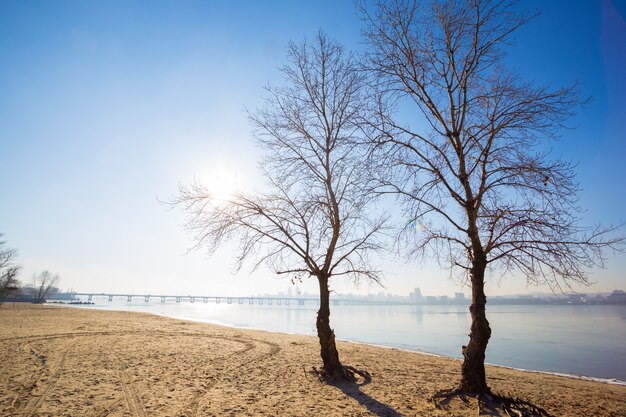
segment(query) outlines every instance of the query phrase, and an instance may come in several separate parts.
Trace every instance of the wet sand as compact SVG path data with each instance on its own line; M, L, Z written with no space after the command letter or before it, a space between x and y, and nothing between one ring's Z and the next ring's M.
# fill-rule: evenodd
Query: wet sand
M318 340L313 337L237 329L165 318L147 314L42 306L5 304L0 309L0 416L238 416L242 415L293 416L477 416L477 406L474 398L465 403L456 397L440 409L427 400L436 390L453 387L459 379L460 362L453 359L345 342L338 343L341 359L345 364L368 370L372 376L371 382L357 387L352 385L334 386L321 383L309 370L320 365ZM538 404L555 416L626 416L626 386L488 366L488 383L497 393L510 393Z

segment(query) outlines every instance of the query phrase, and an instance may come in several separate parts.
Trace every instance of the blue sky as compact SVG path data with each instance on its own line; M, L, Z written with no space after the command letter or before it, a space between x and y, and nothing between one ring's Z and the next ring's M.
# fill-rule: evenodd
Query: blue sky
M362 49L359 21L351 1L175 1L46 1L0 1L0 230L9 246L19 249L23 281L44 268L60 274L62 287L88 291L117 291L242 294L285 291L290 282L264 273L231 275L230 247L209 258L200 251L186 252L192 243L183 229L181 212L170 211L157 201L175 195L179 184L196 178L214 184L234 183L244 188L257 181L256 164L259 154L250 141L245 108L253 109L261 104L262 87L269 82L280 82L277 67L283 63L286 42L314 36L320 28L352 49ZM578 161L586 223L617 223L626 219L626 184L623 173L626 153L626 1L525 1L528 8L541 10L541 15L519 31L507 60L526 79L558 86L580 80L582 93L593 100L571 123L572 127L554 147L555 154ZM424 294L450 294L460 288L432 263L403 264L385 263L387 292L406 293L419 286ZM626 254L610 257L607 269L591 273L597 284L584 292L626 288ZM523 280L513 276L490 284L489 293L496 294L528 291ZM355 291L350 283L339 281L334 286L340 291ZM381 291L361 284L358 292ZM313 292L315 285L305 284L303 288Z

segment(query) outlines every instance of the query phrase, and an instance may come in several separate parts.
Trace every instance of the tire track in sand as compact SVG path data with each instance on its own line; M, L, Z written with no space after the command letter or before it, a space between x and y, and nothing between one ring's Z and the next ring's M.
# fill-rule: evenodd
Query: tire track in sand
M138 331L93 331L89 332L69 332L45 334L32 336L21 336L5 338L0 342L5 343L16 343L16 348L22 348L29 351L35 358L37 366L31 375L28 382L16 389L14 397L9 408L15 413L19 413L19 409L23 400L26 404L23 413L30 409L33 405L34 399L30 396L34 396L33 391L41 379L44 375L44 371L47 369L46 356L41 354L30 345L35 342L48 341L58 339L73 339L77 337L112 336L121 336L141 334L146 332ZM160 335L176 335L203 336L199 333L169 331L156 331ZM113 407L115 405L111 404L106 409Z
M70 350L72 346L70 341L70 346L68 346L63 353L59 363L57 371L52 375L42 394L38 396L36 396L28 402L25 408L22 413L22 416L26 417L30 417L40 408L49 392L54 385L59 379L61 374L64 369L66 359Z
M140 397L134 387L132 379L126 370L127 366L120 358L118 354L113 350L115 343L106 350L110 361L114 368L123 392L126 405L132 416L145 417L145 411Z
M190 405L191 415L197 417L201 417L199 406L201 401L209 394L210 390L220 382L219 378L229 373L251 367L248 365L254 363L256 368L259 362L266 360L276 355L281 349L277 343L270 342L258 339L240 337L236 337L231 340L250 344L252 347L242 352L236 352L228 356L240 355L253 349L257 348L258 344L262 344L270 347L269 351L264 354L258 355L247 360L229 367L230 368L218 372L215 379L207 385L203 393L200 394L195 397Z
M145 414L141 400L138 394L133 385L132 380L128 374L125 370L124 366L118 363L118 367L117 371L124 393L126 403L130 411L133 416L145 417Z
M47 367L47 360L46 356L40 353L27 343L22 346L18 344L17 346L29 351L31 355L35 357L35 369L30 376L29 381L17 388L17 392L11 403L10 409L15 409L16 405L20 405L20 400L24 397L28 398L39 381L42 377Z
M237 356L242 355L256 348L253 342L242 340L241 338L220 336L219 338L221 339L243 344L245 348L223 356L211 358L209 362L211 365L219 360L224 360L233 356ZM216 379L224 372L222 371L216 374L214 379L203 387L203 390L194 396L191 400L189 405L185 408L189 410L192 416L196 416L200 401L204 398L210 389L217 384L218 380Z
M126 371L127 367L116 353L112 351L113 346L107 350L111 358L113 358L112 362L117 371L118 378L122 386L126 403L129 410L133 416L145 417L146 413L140 396L135 388L131 377ZM158 332L159 336L188 337L198 337L225 340L243 344L244 348L236 351L230 354L213 358L208 362L212 363L216 361L221 360L233 355L239 355L255 348L254 343L242 341L237 338L233 338L219 335L209 335L198 333L176 332ZM191 404L198 403L195 397ZM197 408L196 404L193 408Z
M243 344L243 348L226 355L212 358L208 363L214 363L228 358L232 356L241 356L252 350L257 349L260 344L271 347L267 353L257 355L220 371L216 374L214 380L206 384L202 392L195 396L187 408L194 416L198 415L198 410L200 402L214 386L220 382L220 378L229 373L237 371L255 362L255 368L259 362L267 359L277 354L281 349L278 344L262 340L242 337L238 336L232 337L191 332L161 331L151 332L156 336L212 338ZM111 358L123 391L126 404L132 415L142 417L146 415L140 396L133 386L132 379L126 370L127 368L112 350L108 349ZM27 337L15 337L10 339L15 342L23 342L30 343L37 341L64 338L69 338L97 336L124 336L140 334L145 334L145 332L99 332L76 332L60 333ZM31 417L41 406L49 392L60 377L63 370L71 345L64 352L59 363L59 369L54 373L44 391L40 396L30 400L21 415ZM115 401L96 414L101 415L108 415L111 409L117 405L122 399ZM40 370L34 382L35 384L42 378L43 370Z
M0 341L0 343L9 342L17 342L24 341L29 342L62 338L86 337L93 336L118 336L141 335L172 336L213 337L211 338L225 339L229 339L222 336L213 336L202 332L168 331L159 330L149 331L131 331L121 330L119 331L100 331L74 332L54 333L31 336L18 336L5 338Z

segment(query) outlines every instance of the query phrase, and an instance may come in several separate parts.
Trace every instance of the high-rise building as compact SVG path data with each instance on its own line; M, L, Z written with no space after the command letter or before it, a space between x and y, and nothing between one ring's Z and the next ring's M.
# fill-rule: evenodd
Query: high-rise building
M414 288L414 302L417 303L422 303L423 301L423 296L422 296L420 288Z

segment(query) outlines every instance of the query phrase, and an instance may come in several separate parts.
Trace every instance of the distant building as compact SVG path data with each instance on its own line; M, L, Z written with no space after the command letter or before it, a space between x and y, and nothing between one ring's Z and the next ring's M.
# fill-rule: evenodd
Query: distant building
M573 304L586 304L587 302L587 296L584 294L569 294L567 298L567 302Z
M594 296L596 297L591 298L591 302L594 304L605 304L606 302L606 298L603 296L599 294L598 294Z
M626 304L626 292L625 292L621 290L615 290L607 297L606 298L606 302L609 304Z
M466 298L465 299L465 294L461 292L458 292L454 294L454 303L457 304L465 304Z
M420 288L414 288L414 293L413 291L414 297L414 302L418 304L423 302L424 301L421 292Z

